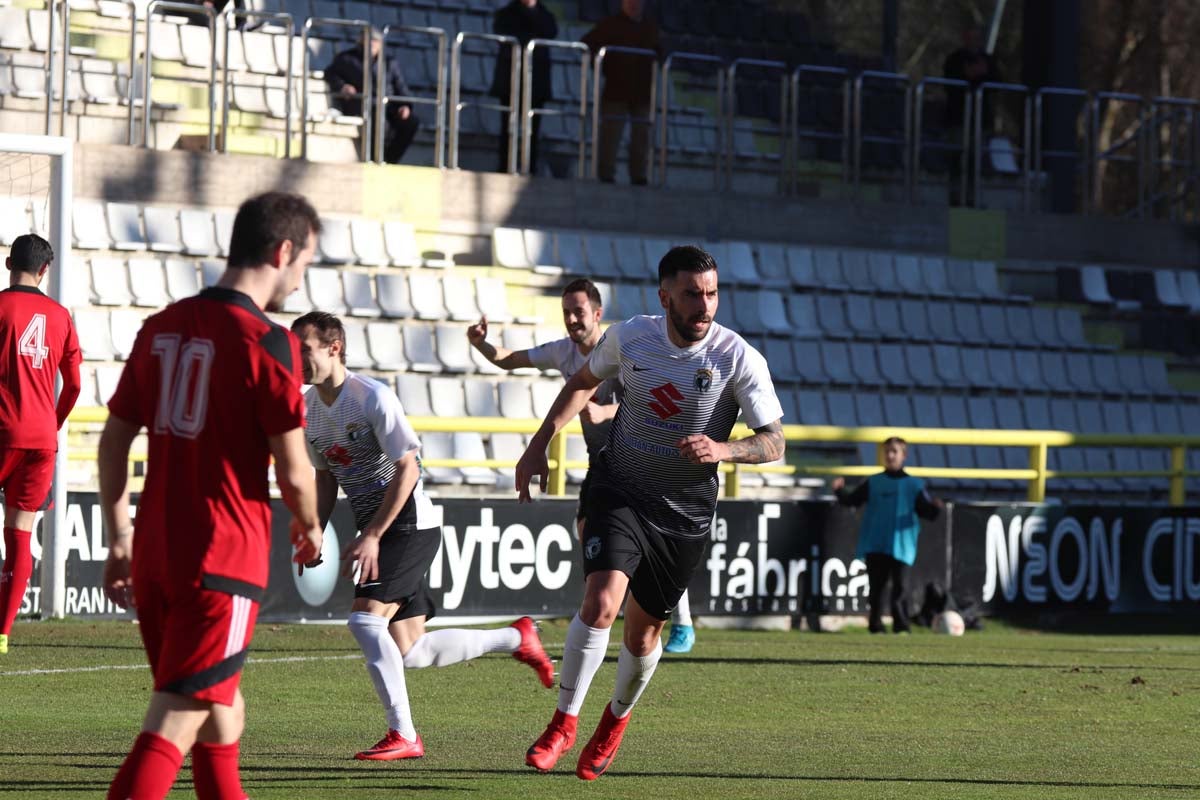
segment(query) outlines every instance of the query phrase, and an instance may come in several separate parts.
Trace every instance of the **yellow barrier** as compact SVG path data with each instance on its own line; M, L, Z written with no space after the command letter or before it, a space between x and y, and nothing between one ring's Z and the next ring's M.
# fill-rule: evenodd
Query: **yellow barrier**
M1027 480L1029 501L1045 501L1047 480L1062 478L1167 478L1171 505L1180 506L1186 502L1185 478L1200 476L1200 471L1187 470L1187 449L1200 446L1200 436L1083 434L1060 431L948 429L784 425L785 440L799 442L881 443L885 439L897 435L910 443L971 446L1027 447L1030 465L1023 469L997 469L912 467L908 471L917 476L978 480ZM1052 447L1106 447L1169 448L1171 468L1164 470L1138 471L1055 471L1047 468L1048 449ZM417 432L535 433L542 424L540 420L516 420L504 418L467 418L409 417ZM805 466L720 464L721 471L727 473L726 497L740 496L740 472L796 474L818 476L867 476L879 472L882 466ZM547 489L551 495L565 495L566 470L587 468L587 462L566 460L566 434L582 434L581 426L576 419L551 442L548 455L551 472ZM454 468L468 467L511 468L516 462L505 460L422 459L427 466ZM97 424L108 418L105 408L76 408L69 417L72 423ZM734 429L731 438L743 438L753 434L741 424ZM91 460L94 453L72 452L67 456L73 460ZM145 452L130 454L133 461L146 460Z

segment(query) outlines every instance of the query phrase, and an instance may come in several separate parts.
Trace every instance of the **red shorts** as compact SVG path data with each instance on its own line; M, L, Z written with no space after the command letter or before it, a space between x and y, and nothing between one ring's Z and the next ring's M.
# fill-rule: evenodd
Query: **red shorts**
M169 589L158 580L134 574L134 591L139 627L154 679L154 690L189 696L200 701L232 705L239 685L241 672L252 637L259 607L258 599L232 593L225 586L221 590L192 585ZM261 597L261 590L247 585L247 590Z
M4 505L23 511L34 512L48 508L54 474L56 451L18 448L0 448L0 487L4 494Z

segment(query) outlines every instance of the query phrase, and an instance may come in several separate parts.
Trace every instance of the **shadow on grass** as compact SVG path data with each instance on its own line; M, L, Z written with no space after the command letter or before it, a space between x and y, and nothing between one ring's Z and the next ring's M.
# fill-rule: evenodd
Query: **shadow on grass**
M1195 636L1197 632L1195 616L1186 613L1149 615L1143 614L1112 614L1075 610L1066 610L1055 612L1046 611L1035 613L1007 613L997 617L1008 627L1019 630L1065 634L1104 636L1171 636L1176 635Z
M671 663L770 666L879 666L894 667L988 669L1069 670L1076 667L1091 666L1078 663L1013 663L972 661L952 662L924 660L820 658L784 659L753 657L721 657L672 656L663 659ZM1180 666L1121 664L1096 665L1105 670L1158 670L1172 672L1200 672L1200 664L1193 666ZM606 662L616 662L616 658L605 658Z

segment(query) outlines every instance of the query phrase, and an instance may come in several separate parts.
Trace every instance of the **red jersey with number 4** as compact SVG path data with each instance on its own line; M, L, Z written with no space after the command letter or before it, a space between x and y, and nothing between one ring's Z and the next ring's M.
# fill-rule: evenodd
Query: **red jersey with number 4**
M81 355L74 326L68 310L33 286L13 286L0 292L0 448L57 450L56 434L77 396ZM64 409L56 410L55 393L55 378L61 370L65 387L74 387Z
M200 585L252 596L240 583L261 589L267 584L271 521L268 479L270 453L267 438L304 426L305 405L301 391L299 343L293 334L270 321L247 295L230 289L212 288L173 304L145 321L108 407L112 415L146 428L149 440L147 475L136 513L133 560L135 575L146 570L179 586Z

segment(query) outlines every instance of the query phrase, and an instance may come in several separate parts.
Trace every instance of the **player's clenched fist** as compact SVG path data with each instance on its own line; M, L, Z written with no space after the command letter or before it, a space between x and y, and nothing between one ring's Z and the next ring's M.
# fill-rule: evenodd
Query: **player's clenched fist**
M293 556L293 562L303 565L316 559L321 551L323 536L323 531L317 526L307 526L300 519L295 518L291 520L289 533L291 541L295 549Z
M546 492L549 469L544 446L540 446L534 441L526 450L516 465L515 474L515 482L519 502L531 502L529 483L536 476L539 480L539 487L542 492Z
M708 464L717 463L725 459L728 453L728 448L726 444L714 441L705 435L699 434L681 438L676 444L682 457L695 464Z
M467 333L468 339L471 344L477 344L486 340L488 329L486 315L483 315L478 323L468 327Z

